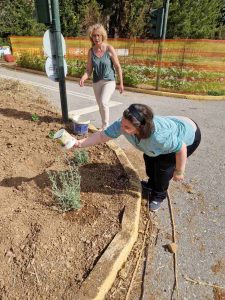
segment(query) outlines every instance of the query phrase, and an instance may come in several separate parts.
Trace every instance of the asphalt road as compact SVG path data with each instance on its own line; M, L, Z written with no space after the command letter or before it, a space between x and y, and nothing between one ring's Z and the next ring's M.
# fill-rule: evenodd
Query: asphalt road
M167 115L184 115L196 120L202 132L202 141L197 151L188 160L184 184L174 182L171 186L171 197L175 220L178 249L177 253L179 293L181 299L196 299L200 300L218 299L211 284L225 287L225 197L224 193L225 161L225 140L224 136L225 128L225 101L197 101L126 92L121 96L117 90L112 97L110 112L110 121L114 120L120 116L125 108L132 103L143 103L151 106L156 114ZM165 251L164 245L170 243L172 231L167 200L165 201L161 209L157 214L157 219L159 231L156 245L154 251L150 249L148 266L144 284L144 294L143 299L147 300L152 299L163 300L176 299L175 294L171 296L174 282L173 255ZM92 88L87 86L80 88L77 82L66 82L67 87L68 107L70 112L77 113L90 120L97 128L101 125L98 111L93 94ZM0 66L0 78L16 79L35 86L51 102L60 109L60 103L58 83L53 82L45 76L36 75L18 71L9 70ZM122 137L116 141L124 150L142 178L145 174L142 159L142 154L132 148ZM197 284L192 283L186 277L196 280Z

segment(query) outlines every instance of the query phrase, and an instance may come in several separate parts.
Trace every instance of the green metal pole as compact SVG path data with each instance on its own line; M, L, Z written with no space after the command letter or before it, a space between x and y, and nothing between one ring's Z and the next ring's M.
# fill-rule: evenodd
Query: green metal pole
M163 29L162 39L165 40L166 36L167 27L167 23L169 10L169 6L170 0L165 0L164 4L165 12L164 16Z
M68 121L68 109L67 102L66 85L65 80L64 63L64 59L62 46L61 31L60 19L59 14L59 5L58 0L51 0L52 19L52 23L51 30L53 34L55 46L56 54L56 70L59 82L60 97L61 101L62 117L63 121L66 122Z
M164 2L163 6L165 10L164 18L163 23L162 40L159 41L159 49L158 47L159 55L159 63L157 71L156 86L156 90L160 89L159 88L160 79L161 69L162 56L163 52L164 42L166 37L167 25L168 16L169 8L169 4L170 0L164 0Z

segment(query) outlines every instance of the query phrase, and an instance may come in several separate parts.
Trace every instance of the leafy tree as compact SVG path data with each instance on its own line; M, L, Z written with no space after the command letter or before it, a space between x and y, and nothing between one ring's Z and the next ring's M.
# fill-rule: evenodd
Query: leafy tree
M121 36L126 37L140 37L144 35L144 31L147 15L148 14L151 6L151 1L141 0L137 0L133 1L126 1L125 10L125 22L121 20L120 24L119 25L119 32ZM124 25L122 24L125 23Z
M8 0L2 0L0 10L0 37L6 37L10 35L42 35L45 30L45 25L37 23L34 17L34 0L16 0L12 1Z
M78 12L79 13L80 27L80 34L82 35L86 35L87 30L89 26L94 24L97 23L102 23L103 19L101 16L101 7L99 3L95 0L85 0L87 1L83 1L82 4L80 4Z
M198 0L194 1L190 0L173 0L170 4L169 14L167 28L167 38L173 38L177 37L182 38L214 38L221 15L221 9L223 6L223 0Z
M61 30L62 34L66 37L71 37L76 36L80 34L80 30L79 17L77 13L75 12L74 5L72 0L60 0L59 2L60 18L61 26Z
M100 6L96 0L82 0L84 1L79 0L75 1L76 0L59 0L60 16L61 26L61 30L63 35L73 37L81 35L86 35L87 28L91 25L95 23L100 22L101 18L101 10Z
M150 18L150 10L154 2L154 8L161 7L166 0L126 0L59 0L61 24L61 29L64 36L73 36L86 35L87 28L94 23L101 22L105 26L110 37L136 37L149 38ZM170 5L167 28L167 38L224 38L225 26L224 16L225 0L170 0ZM10 35L42 35L47 28L44 24L38 24L34 16L34 0L0 0L0 37L4 38Z
M112 1L104 0L99 2L102 6L102 15L107 16L105 19L105 23L110 37L122 37L126 38L133 37L139 37L143 35L147 17L152 1L144 0L131 0L133 1L125 0L118 0Z

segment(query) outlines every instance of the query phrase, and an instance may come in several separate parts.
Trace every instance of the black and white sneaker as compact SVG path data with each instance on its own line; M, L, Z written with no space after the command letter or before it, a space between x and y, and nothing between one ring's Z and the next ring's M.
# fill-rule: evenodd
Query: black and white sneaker
M154 212L158 211L161 206L161 202L154 201L150 201L152 202L149 202L149 210L153 212Z

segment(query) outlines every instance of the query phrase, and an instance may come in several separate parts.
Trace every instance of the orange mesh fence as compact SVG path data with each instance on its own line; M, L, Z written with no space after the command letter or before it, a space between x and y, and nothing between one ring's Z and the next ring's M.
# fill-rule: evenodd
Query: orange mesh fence
M198 70L211 70L221 72L225 72L225 41L221 40L203 40L186 39L166 40L160 48L159 41L155 40L127 39L109 39L109 43L113 45L119 56L122 64L143 64L149 66L157 66L159 58L159 51L162 51L162 58L161 65L165 67L173 66L175 67L190 68ZM10 38L14 55L27 52L37 55L44 55L42 37L29 37L13 36ZM79 37L77 38L65 38L66 44L66 58L78 58L86 61L88 49L91 45L88 38Z
M162 69L160 76L161 80L160 82L161 88L178 91L202 93L220 92L225 93L225 40L187 39L178 39L161 41L157 40L125 39L109 39L108 41L116 49L120 62L124 68L124 76L127 71L129 76L123 80L129 80L128 85L136 86L140 81L154 87L157 67L160 65ZM15 56L28 52L30 54L35 55L44 56L43 41L43 37L29 37L11 36L11 41L12 49ZM88 50L92 44L87 37L78 37L76 38L65 38L66 46L66 59L76 59L86 61ZM145 65L149 70L144 70ZM130 69L125 72L125 67ZM136 66L142 68L137 69Z

